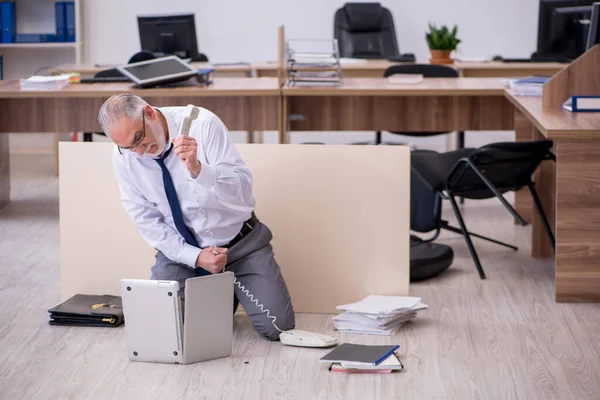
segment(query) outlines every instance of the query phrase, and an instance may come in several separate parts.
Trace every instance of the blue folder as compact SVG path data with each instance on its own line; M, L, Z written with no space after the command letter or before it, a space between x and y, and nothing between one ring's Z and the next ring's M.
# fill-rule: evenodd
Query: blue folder
M65 14L66 36L66 42L75 42L76 35L75 28L75 6L74 2L70 1L65 3Z
M55 13L56 35L56 42L66 42L65 16L65 2L61 1L55 3Z
M575 112L600 112L600 96L587 95L585 96L572 96L563 103L562 108L568 111Z
M55 35L50 33L46 34L39 33L21 34L17 33L15 41L17 43L38 43L51 42L55 42Z
M2 43L12 43L15 41L16 27L16 19L15 2L0 2L0 21L2 29L2 33L1 38Z

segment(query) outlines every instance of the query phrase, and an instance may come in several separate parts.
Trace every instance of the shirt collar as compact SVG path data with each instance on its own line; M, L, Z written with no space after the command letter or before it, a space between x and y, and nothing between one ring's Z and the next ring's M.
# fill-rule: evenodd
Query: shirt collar
M165 152L170 149L173 145L171 139L176 136L178 130L177 126L174 121L169 114L169 113L158 107L153 108L158 111L162 115L163 115L167 123L167 140L165 150Z

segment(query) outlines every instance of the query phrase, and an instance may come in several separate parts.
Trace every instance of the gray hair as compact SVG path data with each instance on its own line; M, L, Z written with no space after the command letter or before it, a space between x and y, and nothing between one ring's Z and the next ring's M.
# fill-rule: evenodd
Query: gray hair
M108 135L108 130L112 125L114 123L124 117L127 117L133 121L141 120L142 118L143 107L148 104L147 102L138 96L127 93L125 94L114 95L107 99L100 108L98 115L98 119L103 131Z

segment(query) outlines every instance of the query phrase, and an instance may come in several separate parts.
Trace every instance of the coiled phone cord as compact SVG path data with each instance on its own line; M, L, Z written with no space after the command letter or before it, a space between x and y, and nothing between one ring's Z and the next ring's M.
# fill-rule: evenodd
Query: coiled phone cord
M209 236L208 240L209 240L213 249L212 254L218 255L217 247L214 238L214 236L210 229L207 227L208 223L207 214L200 202L200 197L196 190L196 186L190 179L189 175L187 175L187 182L189 183L193 193L197 196L197 203L199 207L199 210L202 214L202 228ZM234 284L259 308L261 312L265 313L270 320L271 318L272 325L281 333L285 332L276 325L277 316L271 315L270 310L265 308L253 294L240 283L234 275Z

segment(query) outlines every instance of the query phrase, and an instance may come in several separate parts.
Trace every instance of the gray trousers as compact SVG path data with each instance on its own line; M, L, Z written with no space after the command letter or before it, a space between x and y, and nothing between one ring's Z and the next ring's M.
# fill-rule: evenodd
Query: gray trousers
M253 230L228 250L226 271L232 271L238 282L264 306L264 311L269 310L271 316L276 316L275 324L283 331L295 328L295 317L288 290L275 258L271 244L272 234L267 226L259 222L255 226ZM234 285L235 295L245 310L257 332L270 340L278 340L279 332L273 325L273 319L268 317L242 290L238 285ZM171 261L160 251L156 255L156 263L151 270L153 280L177 280L180 285L180 297L184 294L185 280L195 276L194 272L188 266Z

